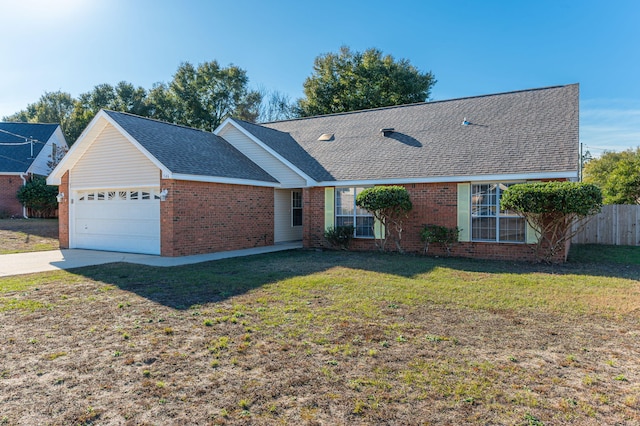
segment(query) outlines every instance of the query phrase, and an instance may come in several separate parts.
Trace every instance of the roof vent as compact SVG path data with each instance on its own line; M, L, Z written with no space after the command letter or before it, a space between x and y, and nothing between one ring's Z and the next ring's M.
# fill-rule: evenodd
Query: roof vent
M394 128L382 128L381 130L380 128L380 133L385 137L389 136L390 134L394 132Z
M465 117L462 122L461 125L466 126L470 125L472 123L465 118L467 117Z
M334 139L334 134L332 133L324 133L316 140L321 141L333 141Z

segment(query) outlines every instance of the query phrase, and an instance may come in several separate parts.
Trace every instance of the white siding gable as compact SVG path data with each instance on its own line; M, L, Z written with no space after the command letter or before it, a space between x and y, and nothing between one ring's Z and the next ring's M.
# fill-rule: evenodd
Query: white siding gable
M57 146L56 150L61 150L66 149L67 145L59 125L34 160L28 171L30 173L31 173L43 176L48 176L51 171L50 165L52 162L53 145Z
M239 130L232 125L226 125L218 134L242 153L281 183L282 187L291 188L306 187L306 180L265 149L257 144Z
M82 189L105 188L145 187L158 187L160 183L160 171L158 167L119 132L113 125L109 124L102 130L70 171L70 185L75 190Z

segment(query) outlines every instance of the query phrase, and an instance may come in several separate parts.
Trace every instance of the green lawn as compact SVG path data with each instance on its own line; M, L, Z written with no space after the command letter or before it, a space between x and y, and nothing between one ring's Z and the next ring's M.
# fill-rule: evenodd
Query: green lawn
M614 246L590 244L584 244L580 245L572 245L569 257L569 262L575 263L617 264L628 265L640 265L640 247L630 246Z
M319 252L302 250L173 268L117 264L0 280L0 423L113 424L373 424L640 425L640 266L607 266L575 262L559 266L345 252Z

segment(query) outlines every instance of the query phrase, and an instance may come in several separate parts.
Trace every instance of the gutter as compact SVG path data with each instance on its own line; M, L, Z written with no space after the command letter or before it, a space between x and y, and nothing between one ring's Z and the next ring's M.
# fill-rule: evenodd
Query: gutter
M25 176L27 176L23 173L20 173L19 177L20 176L23 182L23 186L26 186L27 181L26 180ZM27 215L27 210L26 206L23 205L23 218L27 219L29 218Z

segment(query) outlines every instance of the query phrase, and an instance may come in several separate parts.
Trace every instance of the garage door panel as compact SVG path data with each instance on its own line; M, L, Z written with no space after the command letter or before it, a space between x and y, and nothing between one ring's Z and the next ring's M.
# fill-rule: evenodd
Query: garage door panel
M142 188L133 190L121 191L107 189L103 190L77 192L73 206L74 212L73 247L81 248L151 254L160 254L160 202L157 189Z
M131 219L102 219L96 218L94 219L85 219L76 221L76 234L79 235L83 234L102 235L106 236L110 235L147 237L155 237L159 231L155 227L149 226L148 221Z

